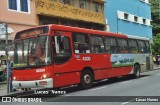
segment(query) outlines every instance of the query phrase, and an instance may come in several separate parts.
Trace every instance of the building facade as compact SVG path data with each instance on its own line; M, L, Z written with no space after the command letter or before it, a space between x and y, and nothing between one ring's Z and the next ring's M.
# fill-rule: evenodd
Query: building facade
M15 34L19 31L36 26L37 24L35 10L35 1L33 0L0 0L0 24L5 23L7 23L8 27L8 41L10 44L14 40ZM4 53L6 37L5 35L0 35L0 55L4 55L6 53Z
M13 40L16 33L17 32L21 30L23 30L27 28L30 28L37 25L36 19L35 8L35 1L33 0L0 0L0 7L1 5L0 14L0 24L3 23L7 23L9 28L9 36L8 34L9 40ZM0 38L1 40L6 37L2 36Z
M105 17L106 21L108 24L111 32L121 33L124 34L138 36L150 38L152 38L152 34L151 17L151 9L150 5L149 0L107 0L107 2L105 4Z
M52 24L58 24L70 26L80 27L99 30L104 30L105 21L104 20L104 0L36 0L36 15L38 25Z

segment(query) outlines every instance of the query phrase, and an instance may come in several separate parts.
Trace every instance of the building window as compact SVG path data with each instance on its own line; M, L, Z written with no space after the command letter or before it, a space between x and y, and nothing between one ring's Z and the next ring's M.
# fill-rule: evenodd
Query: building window
M129 14L125 13L124 14L124 19L128 20L129 18Z
M25 12L29 13L30 11L30 0L8 0L9 9L12 10L14 10L18 12Z
M80 8L89 10L89 2L86 0L77 0L78 6Z
M28 12L28 0L21 0L20 4L21 2L21 11L26 12Z
M17 0L9 0L9 9L16 10L17 10Z
M147 1L150 3L151 3L151 0Z
M146 19L143 19L143 24L146 24Z
M74 1L72 0L60 0L60 2L64 4L73 6L74 5Z
M150 0L139 0L145 3L150 4Z
M58 2L57 0L56 0L51 0L49 1Z
M92 8L93 6L93 11L96 12L101 13L102 5L100 3L94 2L93 1L93 5Z
M121 11L117 11L118 16L118 20L119 19L127 21L132 22L139 24L150 26L151 26L151 21L152 20L141 17L128 13Z
M136 16L134 16L134 22L138 22L138 17Z

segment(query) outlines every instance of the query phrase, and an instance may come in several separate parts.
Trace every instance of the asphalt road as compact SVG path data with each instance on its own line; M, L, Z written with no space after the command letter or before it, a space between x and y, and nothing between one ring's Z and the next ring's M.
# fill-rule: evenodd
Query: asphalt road
M160 96L160 75L160 70L155 70L157 71L153 71L142 73L140 78L139 79L135 79L128 77L126 77L120 78L115 81L109 82L111 81L106 80L95 83L94 84L92 88L87 90L81 90L77 87L75 86L68 88L64 88L62 89L66 91L66 94L61 96L57 96L45 98L42 100L46 102L47 103L41 103L42 104L50 105L48 104L60 105L81 105L85 103L85 104L90 105L96 104L97 105L160 105L160 101L160 97L157 99L156 98L151 96ZM151 98L155 100L156 101L158 100L159 102L147 102L145 100L147 100L147 98ZM109 98L111 102L97 102L100 101L106 101L105 98ZM27 103L27 105L35 105L39 104L40 105L40 103L32 103ZM142 99L146 102L134 102L139 99ZM23 103L12 103L12 105L22 104L25 104ZM1 103L1 105L7 105L10 103ZM78 101L80 100L80 102L73 102L75 101L79 100ZM64 101L72 101L70 102L62 102ZM148 97L143 97L143 96L147 96ZM104 100L99 100L102 99ZM89 102L86 101L88 100Z

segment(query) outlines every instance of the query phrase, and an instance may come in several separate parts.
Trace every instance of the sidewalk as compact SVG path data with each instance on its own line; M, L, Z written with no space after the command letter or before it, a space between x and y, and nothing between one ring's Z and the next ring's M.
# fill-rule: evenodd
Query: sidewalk
M160 69L160 65L156 66L158 65L154 65L154 69L152 70L155 70Z
M10 94L15 94L23 92L25 92L19 89L18 91L9 93L9 94L7 92L7 81L3 81L5 82L0 82L0 96L8 95ZM156 70L160 69L160 65L158 66L155 65L154 68L154 70Z
M8 95L7 90L7 81L3 81L5 82L0 82L0 96ZM15 91L17 92L12 92L8 94L13 94L19 92L23 92L21 91Z
M0 96L7 95L7 82L5 83L0 83Z

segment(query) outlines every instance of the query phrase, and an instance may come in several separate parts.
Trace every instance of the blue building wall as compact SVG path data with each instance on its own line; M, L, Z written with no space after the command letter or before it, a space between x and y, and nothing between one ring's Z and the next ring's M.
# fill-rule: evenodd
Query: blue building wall
M105 4L105 19L107 19L110 27L110 31L113 32L126 34L131 35L140 36L145 37L152 38L152 26L150 25L139 24L139 23L127 21L123 19L120 19L119 20L117 11L122 11L136 16L141 17L145 19L151 20L151 11L150 4L148 3L143 2L139 0L107 0Z

